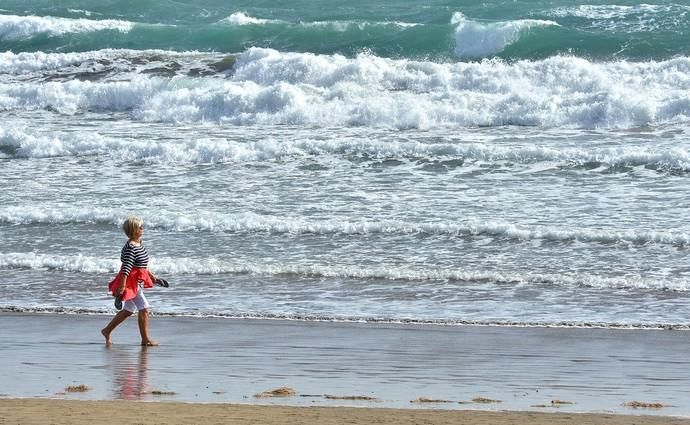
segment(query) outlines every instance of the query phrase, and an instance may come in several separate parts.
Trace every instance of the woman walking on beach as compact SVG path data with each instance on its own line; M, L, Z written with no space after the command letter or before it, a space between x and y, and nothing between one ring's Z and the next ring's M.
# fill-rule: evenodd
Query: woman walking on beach
M115 305L119 311L101 332L105 339L106 346L112 344L111 335L114 329L136 311L138 311L138 322L142 346L154 346L159 344L150 338L148 332L149 310L149 304L143 293L143 289L152 287L154 282L163 282L148 270L148 253L142 242L143 228L143 221L137 217L129 217L124 222L122 228L128 239L121 251L121 260L122 264L119 272L109 285L109 289L116 298Z

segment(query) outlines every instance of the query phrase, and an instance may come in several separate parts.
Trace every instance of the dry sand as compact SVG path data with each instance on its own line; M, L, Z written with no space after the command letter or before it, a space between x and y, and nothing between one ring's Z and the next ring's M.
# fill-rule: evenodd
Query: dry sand
M463 424L467 425L498 424L562 425L662 425L690 425L690 419L664 417L599 414L574 414L519 412L494 412L463 410L428 410L339 407L298 407L221 404L196 404L161 402L85 401L30 399L10 400L0 400L0 424L21 424L25 425L40 424L72 425L125 424L261 424L265 425L278 424L284 425L295 424L313 425L372 424L392 425L421 424Z

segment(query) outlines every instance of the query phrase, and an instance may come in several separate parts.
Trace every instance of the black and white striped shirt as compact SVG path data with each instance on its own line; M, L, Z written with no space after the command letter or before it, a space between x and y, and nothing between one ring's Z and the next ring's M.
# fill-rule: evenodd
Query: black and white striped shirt
M121 250L121 259L122 265L121 270L124 275L129 275L133 267L142 268L146 268L149 260L147 249L142 245L136 245L132 244L128 241Z

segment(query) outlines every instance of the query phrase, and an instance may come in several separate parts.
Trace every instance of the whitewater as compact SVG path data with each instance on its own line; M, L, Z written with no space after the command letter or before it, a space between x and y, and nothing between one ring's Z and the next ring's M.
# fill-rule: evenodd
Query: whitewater
M222 317L514 326L577 326L689 329L689 180L690 170L690 6L669 1L601 3L544 2L447 5L438 1L422 4L388 0L378 9L357 1L350 7L331 1L244 5L206 1L188 5L167 2L123 8L77 1L65 6L8 0L0 3L0 266L1 310L94 314L113 312L106 285L119 268L118 254L125 238L118 226L131 213L143 217L152 267L174 284L171 290L150 292L156 314Z

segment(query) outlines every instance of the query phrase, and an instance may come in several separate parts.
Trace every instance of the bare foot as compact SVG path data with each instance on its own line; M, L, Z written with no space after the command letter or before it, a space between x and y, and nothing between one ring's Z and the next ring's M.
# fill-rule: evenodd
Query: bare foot
M144 346L149 347L154 346L158 346L159 344L158 342L151 340L147 340L149 341L142 341L141 345Z
M105 342L106 346L110 346L112 343L112 341L110 337L110 333L106 332L105 328L100 331L105 338Z

